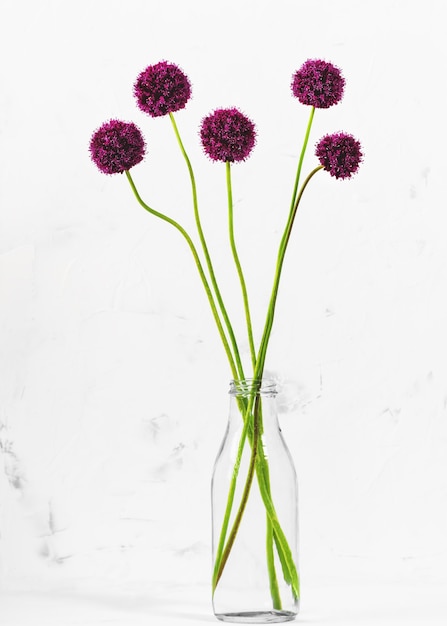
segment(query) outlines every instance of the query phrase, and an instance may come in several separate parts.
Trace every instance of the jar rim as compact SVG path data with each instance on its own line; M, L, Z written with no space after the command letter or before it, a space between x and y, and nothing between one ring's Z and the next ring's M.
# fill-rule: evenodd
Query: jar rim
M277 387L277 382L269 378L262 379L246 378L248 379L238 380L234 379L230 381L230 387L229 394L233 396L247 396L255 394L265 396L276 396L278 392Z

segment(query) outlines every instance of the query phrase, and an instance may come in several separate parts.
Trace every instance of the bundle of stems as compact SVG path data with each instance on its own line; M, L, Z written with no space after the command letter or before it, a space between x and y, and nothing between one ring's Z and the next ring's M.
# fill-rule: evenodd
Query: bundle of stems
M241 288L251 360L250 378L254 381L251 390L245 397L238 397L238 406L243 424L231 481L214 564L212 586L214 594L233 547L246 507L255 474L266 513L267 540L266 545L266 554L272 600L275 609L281 609L273 547L277 552L285 581L290 585L294 597L299 598L299 577L290 547L277 516L270 487L269 466L260 439L262 432L262 401L260 397L258 384L263 376L268 346L273 325L279 286L285 255L302 195L310 180L323 166L319 165L311 171L300 186L301 171L313 120L315 109L312 105L298 162L289 211L283 234L279 245L272 289L262 336L257 351L255 346L247 288L235 241L234 231L231 162L225 161L226 186L227 192L229 241ZM155 210L143 201L128 169L125 173L138 203L148 212L170 224L181 233L189 247L196 265L235 381L246 381L246 377L234 331L219 288L200 218L196 182L192 165L184 146L173 113L169 115L177 142L186 164L190 178L195 221L204 259L204 264L192 238L183 226L169 216ZM240 501L236 508L234 500L242 456L246 445L250 446L250 459Z

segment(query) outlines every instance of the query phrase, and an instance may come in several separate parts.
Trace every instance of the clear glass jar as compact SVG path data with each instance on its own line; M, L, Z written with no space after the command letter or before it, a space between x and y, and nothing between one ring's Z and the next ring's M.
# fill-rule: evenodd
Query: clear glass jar
M230 388L230 409L227 429L215 463L212 480L213 593L213 608L216 617L222 621L245 623L274 623L294 620L299 610L299 581L297 555L298 543L298 490L295 468L278 423L276 400L277 392L275 383L267 380L257 381L232 381Z

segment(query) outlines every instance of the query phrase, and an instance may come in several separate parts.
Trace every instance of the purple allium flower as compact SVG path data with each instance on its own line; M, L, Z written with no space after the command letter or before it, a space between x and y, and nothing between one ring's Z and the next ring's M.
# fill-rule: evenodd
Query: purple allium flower
M137 126L133 123L129 123L118 120L110 120L102 125L92 136L89 147L92 160L97 166L100 171L106 174L110 174L121 173L129 169L142 161L145 153L145 142L141 132Z
M313 106L316 108L327 108L338 103L342 99L344 90L345 82L340 70L332 64L323 60L307 60L293 76L291 87L293 94L302 104Z
M138 106L143 112L147 113L153 117L159 117L179 110L184 108L191 94L191 87L189 79L177 65L162 61L154 65L149 66L142 72L139 75L134 85L134 94L137 100Z
M337 178L345 179L350 177L358 170L359 166L363 159L363 155L360 142L353 137L352 135L340 132L324 136L316 145L316 155L324 169Z
M201 141L205 152L212 160L216 161L231 162L245 160L249 155L256 141L256 135L255 126L253 122L236 108L230 108L228 109L217 109L212 113L203 119L200 131Z

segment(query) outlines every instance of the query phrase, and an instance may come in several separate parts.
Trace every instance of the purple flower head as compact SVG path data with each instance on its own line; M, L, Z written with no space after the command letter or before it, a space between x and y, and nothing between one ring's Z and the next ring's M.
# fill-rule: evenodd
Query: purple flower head
M302 104L313 106L316 108L328 108L336 104L342 99L344 90L345 82L340 70L332 64L323 60L307 60L293 76L291 87L293 94Z
M134 85L134 94L137 100L138 106L143 112L147 113L153 117L159 117L179 110L184 108L191 95L191 87L189 79L177 65L162 61L154 65L149 66L142 72L139 75Z
M93 135L91 139L89 148L92 160L97 166L100 171L106 174L110 174L121 173L129 169L142 161L145 153L145 142L141 132L135 124L125 122L118 120L110 120L102 125Z
M360 142L351 135L341 132L324 136L317 144L315 153L321 164L331 175L342 179L349 178L358 170L359 166L363 159L363 155Z
M216 161L231 162L245 160L251 152L256 140L256 135L255 126L253 122L236 108L230 108L228 109L217 109L212 113L203 119L200 131L201 142L205 152L212 160Z

